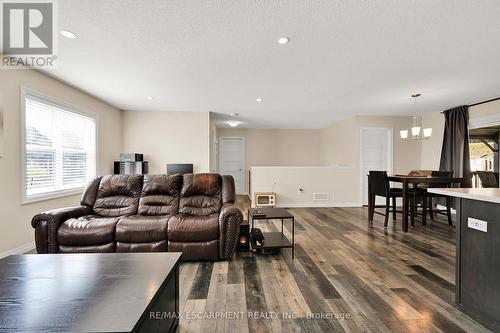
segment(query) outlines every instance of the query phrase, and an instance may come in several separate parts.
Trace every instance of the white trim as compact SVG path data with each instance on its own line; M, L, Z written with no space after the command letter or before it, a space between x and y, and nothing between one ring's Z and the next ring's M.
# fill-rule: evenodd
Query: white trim
M35 249L35 244L34 242L31 242L27 243L7 251L0 253L0 259L8 256L13 255L23 254L32 250Z
M26 129L25 114L25 100L27 96L29 96L56 107L63 108L74 113L82 115L91 118L95 120L95 167L96 175L99 174L98 168L99 164L99 114L94 112L47 95L22 85L20 86L20 134L21 144L20 155L21 197L20 199L21 205L63 197L72 196L83 192L84 187L72 188L72 189L57 191L36 195L27 196L26 191L26 177L25 162L26 156L25 133Z
M285 203L277 204L276 207L281 208L360 208L362 207L359 202L355 202L357 203L291 203L289 204Z
M496 114L494 115L476 118L473 118L469 120L469 130L484 127L488 127L493 126L500 125L500 114Z
M247 173L245 161L246 150L245 145L245 138L244 136L234 137L222 136L220 137L219 138L219 161L218 166L219 172L221 172L221 168L220 167L222 164L222 150L220 146L222 140L226 139L230 140L233 139L237 139L241 140L242 144L241 159L242 163L243 181L244 182L243 187L243 192L241 193L237 193L235 194L243 195L248 194L247 183Z
M249 169L268 170L273 170L280 169L284 170L288 169L293 170L304 170L308 169L329 170L340 170L351 169L355 168L352 165L348 166L335 165L333 166L253 166Z
M359 137L360 147L359 145L360 150L359 154L360 154L359 164L360 180L360 201L358 205L363 206L364 202L363 201L363 193L364 189L363 187L364 179L367 175L363 171L363 131L366 130L375 129L386 130L390 132L389 153L389 164L390 168L386 171L390 174L393 173L394 167L394 128L390 127L360 127Z

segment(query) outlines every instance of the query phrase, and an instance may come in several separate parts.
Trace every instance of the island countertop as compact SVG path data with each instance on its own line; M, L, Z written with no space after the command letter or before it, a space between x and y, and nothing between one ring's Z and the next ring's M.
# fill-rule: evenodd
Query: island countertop
M500 188L429 188L427 192L443 195L462 198L467 199L476 200L494 203L500 203Z

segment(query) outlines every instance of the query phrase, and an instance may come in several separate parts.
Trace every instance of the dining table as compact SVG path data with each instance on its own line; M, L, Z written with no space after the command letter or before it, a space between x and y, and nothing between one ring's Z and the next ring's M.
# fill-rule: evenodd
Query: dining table
M438 184L444 187L450 187L454 184L462 184L463 178L452 177L422 176L408 175L396 174L388 176L388 181L402 184L402 214L403 218L402 225L403 232L408 232L408 218L410 211L410 198L409 189L419 186L422 188L428 187L432 184ZM369 211L372 211L371 207L375 204L372 197L371 190L370 181L368 181L368 203Z

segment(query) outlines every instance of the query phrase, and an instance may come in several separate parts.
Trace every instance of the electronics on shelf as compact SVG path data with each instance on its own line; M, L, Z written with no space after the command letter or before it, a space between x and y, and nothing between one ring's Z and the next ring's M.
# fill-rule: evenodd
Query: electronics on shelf
M252 203L252 207L275 207L276 203L276 193L274 192L254 192L253 197Z
M143 160L143 154L135 153L120 153L120 160L114 162L114 174L148 174L148 162Z
M167 164L167 174L182 174L193 173L193 164L189 164L185 163L183 164Z

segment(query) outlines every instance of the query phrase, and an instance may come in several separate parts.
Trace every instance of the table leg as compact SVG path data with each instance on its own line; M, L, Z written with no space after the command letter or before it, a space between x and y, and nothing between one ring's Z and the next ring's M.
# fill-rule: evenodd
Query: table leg
M403 217L402 228L404 232L408 232L408 217L409 209L408 187L408 182L405 180L403 180Z
M294 258L294 217L292 217L292 261Z
M372 222L373 220L373 212L372 214L373 208L372 210L373 201L371 187L370 182L370 178L368 175L368 222Z
M249 248L251 252L252 260L253 262L254 258L254 251L252 241L252 233L251 233L254 226L253 216L251 219L251 224L250 221L250 214L249 216L249 223L250 227L249 238L250 244Z

